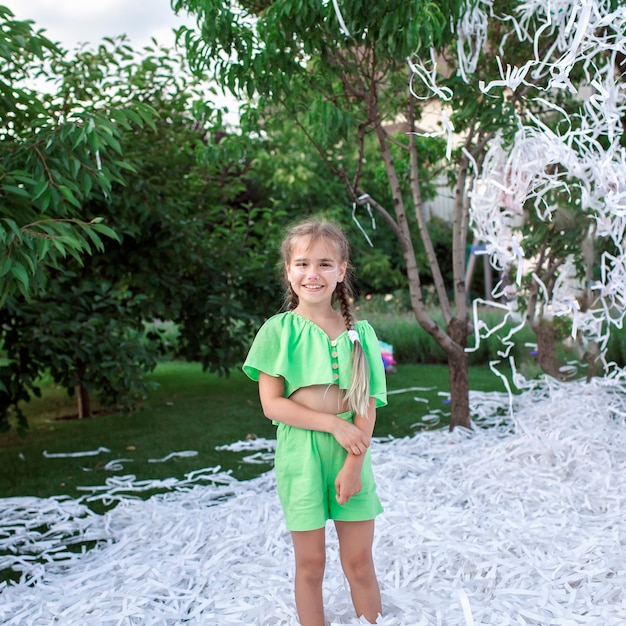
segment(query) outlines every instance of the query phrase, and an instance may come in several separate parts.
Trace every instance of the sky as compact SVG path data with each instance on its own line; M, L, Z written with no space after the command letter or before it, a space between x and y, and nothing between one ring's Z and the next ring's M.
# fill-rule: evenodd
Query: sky
M55 43L60 43L63 48L71 51L83 44L97 45L105 37L113 37L124 34L128 37L133 48L138 50L151 43L151 37L155 38L159 44L173 46L175 41L174 29L184 25L193 26L194 20L185 14L176 16L170 5L170 0L0 0L0 4L8 7L19 20L33 20L35 30L45 29L44 34ZM230 96L211 96L210 99L219 105L228 106L228 112L224 118L227 123L236 125L238 121L237 105Z
M187 16L177 17L170 6L170 0L0 0L0 4L8 7L18 19L30 19L34 21L36 30L45 29L48 38L71 50L81 43L98 44L103 38L125 34L129 37L133 47L138 48L149 44L151 37L155 37L160 44L174 44L173 29L185 23L189 25L193 23Z

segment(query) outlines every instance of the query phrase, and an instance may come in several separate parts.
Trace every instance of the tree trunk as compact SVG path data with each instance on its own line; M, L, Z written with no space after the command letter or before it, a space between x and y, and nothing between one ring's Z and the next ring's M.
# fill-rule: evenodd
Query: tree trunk
M469 398L469 359L466 351L468 320L459 319L455 317L451 319L448 325L448 334L460 348L447 351L448 363L451 412L450 431L459 426L471 429Z
M450 431L459 425L470 429L468 356L464 350L467 344L468 321L463 278L465 242L463 240L463 263L457 264L461 269L455 289L458 298L461 293L461 302L456 305L461 311L461 316L457 318L453 317L438 260L431 245L421 206L421 195L419 189L419 179L417 147L413 139L410 144L411 164L411 183L412 197L423 242L428 253L432 272L436 282L441 306L447 326L447 333L430 317L424 305L420 277L403 198L402 190L382 122L373 105L372 110L377 122L375 128L393 199L395 216L395 231L402 249L405 262L412 308L418 322L448 355L451 402L451 414ZM457 222L457 239L462 240L461 235L463 220L459 218ZM374 203L375 208L385 215L378 203ZM411 119L411 107L409 107L409 119Z
M551 322L541 318L537 323L533 324L532 327L536 335L538 348L537 357L537 361L542 371L559 380L564 380L563 374L560 370L560 365L556 350L557 337L555 328Z
M89 390L80 383L77 387L76 391L78 406L78 418L81 419L91 416L91 412Z
M587 349L583 355L583 359L587 362L588 367L586 381L588 382L595 376L599 375L599 369L601 351L598 343L594 341L590 341Z
M426 253L438 298L446 324L451 320L452 314L448 295L441 269L440 264L433 246L423 208L420 184L419 165L419 157L416 140L416 130L414 110L415 104L415 99L410 92L407 110L407 115L411 131L408 138L409 144L410 166L410 185L416 219L421 239Z

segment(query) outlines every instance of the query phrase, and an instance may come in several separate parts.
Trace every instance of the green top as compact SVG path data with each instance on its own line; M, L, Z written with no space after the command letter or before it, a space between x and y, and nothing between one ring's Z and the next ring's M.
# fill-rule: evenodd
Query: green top
M330 339L322 328L310 320L296 313L289 311L269 318L257 333L243 366L243 371L253 380L258 381L260 372L276 377L281 376L285 382L285 398L289 396L299 388L318 384L326 385L337 384L344 390L350 387L352 364L352 344L346 330L334 340ZM377 407L387 405L386 381L380 346L374 330L367 321L358 321L356 328L370 368L370 396L375 398Z

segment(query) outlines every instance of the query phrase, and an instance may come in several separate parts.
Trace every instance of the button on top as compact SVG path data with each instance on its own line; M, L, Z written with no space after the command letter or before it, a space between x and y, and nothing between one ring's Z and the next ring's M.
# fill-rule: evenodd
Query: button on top
M335 339L330 341L331 349L330 355L331 359L331 365L333 373L333 380L338 382L339 377L338 368L339 370L338 356L337 343L339 342Z

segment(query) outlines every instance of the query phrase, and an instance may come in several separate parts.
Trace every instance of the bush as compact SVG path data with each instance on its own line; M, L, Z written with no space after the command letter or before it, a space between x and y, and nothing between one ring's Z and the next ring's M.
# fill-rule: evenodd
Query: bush
M380 340L391 344L394 349L394 358L398 364L431 364L435 363L446 364L447 360L445 353L417 322L411 313L394 314L375 313L367 316L368 321L372 324Z
M358 302L355 308L360 318L369 320L381 340L393 345L395 361L400 364L447 364L447 358L445 353L428 333L420 326L412 312L407 309L406 294L372 295ZM486 365L489 361L503 359L498 353L504 350L505 346L502 341L514 327L514 323L507 323L504 327L486 338L482 338L477 350L469 352L469 365ZM537 341L531 328L525 327L513 337L514 345L510 353L518 363L533 361L532 346ZM480 318L488 328L493 328L503 321L503 313L485 309L479 312ZM434 310L429 315L442 326L443 318L439 311ZM473 347L475 342L473 334L468 339L468 347Z

